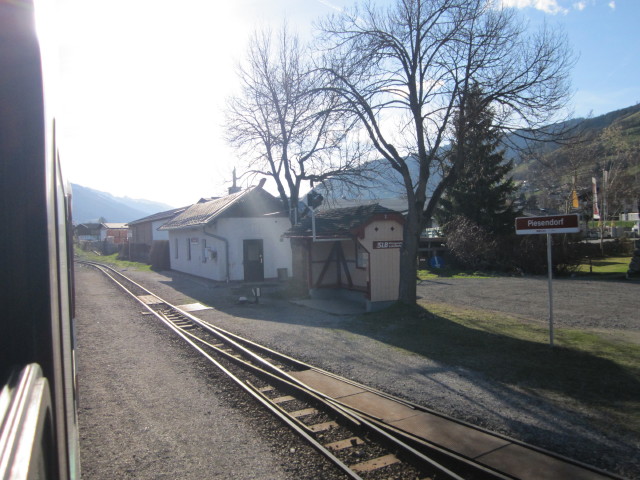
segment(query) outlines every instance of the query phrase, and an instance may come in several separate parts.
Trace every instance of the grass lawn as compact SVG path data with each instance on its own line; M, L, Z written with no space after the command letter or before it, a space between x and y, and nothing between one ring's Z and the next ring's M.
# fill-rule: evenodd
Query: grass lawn
M128 268L143 271L150 271L151 267L150 265L143 263L119 260L117 258L118 254L116 253L109 255L99 255L93 252L81 250L77 246L73 248L77 259L102 263L119 268Z
M385 311L364 315L356 320L355 330L385 343L454 367L460 367L480 373L491 379L576 408L587 408L603 421L612 421L633 432L640 433L640 345L609 337L597 332L556 328L554 332L555 347L549 347L548 331L546 327L504 314L456 307L446 304L421 302L416 308L397 305Z
M454 267L446 266L442 268L430 268L418 270L417 275L419 280L433 279L436 278L489 278L498 275L491 272L467 271L456 268Z
M628 269L631 258L630 256L626 256L622 257L612 257L592 259L591 262L587 261L581 264L578 268L575 273L580 276L591 276L603 278L615 278L624 277Z
M605 279L624 278L628 269L632 257L629 256L618 257L596 258L590 261L586 260L574 271L575 276ZM418 270L418 279L422 280L438 278L487 278L501 275L500 273L490 272L466 271L453 267L447 266L443 268L430 268Z

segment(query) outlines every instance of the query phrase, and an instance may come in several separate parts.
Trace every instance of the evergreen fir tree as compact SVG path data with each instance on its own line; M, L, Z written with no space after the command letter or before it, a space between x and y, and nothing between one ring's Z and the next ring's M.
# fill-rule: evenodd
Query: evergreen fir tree
M516 188L511 178L507 177L513 166L512 161L504 162L504 151L499 149L501 134L493 125L494 112L484 101L481 89L474 85L465 103L465 114L461 122L460 111L456 116L455 123L457 131L455 137L464 141L464 164L455 181L444 193L435 217L442 226L457 216L465 217L489 232L496 235L513 233L515 217L522 213L514 210L511 198ZM450 154L457 155L459 140L452 145Z

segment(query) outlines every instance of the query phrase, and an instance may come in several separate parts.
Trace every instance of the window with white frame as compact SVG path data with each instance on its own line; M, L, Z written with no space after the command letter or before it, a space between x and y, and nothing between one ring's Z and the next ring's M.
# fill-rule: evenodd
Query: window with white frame
M369 252L356 240L356 268L366 269L368 267L369 257Z

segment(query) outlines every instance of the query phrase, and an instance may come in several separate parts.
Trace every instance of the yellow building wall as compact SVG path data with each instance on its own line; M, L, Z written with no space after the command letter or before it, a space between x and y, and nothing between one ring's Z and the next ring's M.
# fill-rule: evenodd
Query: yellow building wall
M393 301L398 299L398 293L400 269L400 248L374 249L372 244L377 241L386 241L401 242L403 238L402 224L392 220L378 220L366 226L364 238L358 239L361 244L369 253L370 300L374 302L383 301Z

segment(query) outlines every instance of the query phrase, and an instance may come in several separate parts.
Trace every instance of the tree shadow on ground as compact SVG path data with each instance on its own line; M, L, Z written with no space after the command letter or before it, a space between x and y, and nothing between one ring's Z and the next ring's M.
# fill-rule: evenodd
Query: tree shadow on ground
M364 334L383 342L449 365L470 369L502 383L516 385L520 388L553 392L571 397L581 402L600 407L619 407L621 402L637 402L640 397L640 372L586 352L560 346L552 347L548 345L465 326L429 312L421 307L394 306L386 311L360 317L349 322L349 329L357 333Z
M464 397L474 405L472 413L461 416L467 421L480 425L486 425L485 418L497 418L513 432L543 447L609 470L635 471L639 461L632 446L640 436L637 418L640 393L640 374L632 369L626 369L614 362L568 348L556 347L468 327L434 314L421 307L394 306L382 312L357 316L338 316L291 304L286 284L262 283L264 297L259 304L238 304L238 294L250 292L252 284L214 282L176 272L163 272L167 279L161 281L185 297L211 306L225 315L226 328L243 332L254 340L276 349L280 346L279 336L296 331L293 326L304 327L295 335L301 335L306 345L324 352L320 357L339 358L342 365L356 364L363 361L375 361L380 369L391 368L401 377L411 378L420 389L451 390L453 397ZM425 359L412 366L396 364L382 353L375 360L352 347L350 339L362 335L387 346L416 354ZM504 412L497 412L492 398L497 398L509 410L522 412L523 418ZM330 332L318 338L336 340L327 344L314 343L314 332L320 329ZM461 382L450 383L441 377L444 372L466 378ZM620 447L625 450L630 450L622 467L618 464ZM403 394L402 388L389 391L389 385L374 385L390 393ZM261 330L266 338L250 336L254 328ZM623 440L600 442L599 435ZM265 335L263 328L269 329L270 322L276 335ZM209 319L215 324L219 314L211 311ZM539 425L532 425L526 418L536 418ZM467 391L469 384L483 393ZM584 445L593 445L592 449L584 450ZM564 432L565 422L572 427Z
M640 397L640 371L624 367L614 362L579 350L520 339L494 332L468 327L434 314L419 306L411 307L397 305L381 312L354 317L333 315L309 310L287 302L287 285L270 282L261 283L263 296L258 304L238 303L238 297L246 295L250 303L252 284L214 282L174 272L163 272L170 280L162 282L198 301L228 314L249 319L322 328L334 328L369 337L384 344L414 353L436 362L480 373L493 380L525 390L549 392L569 397L593 407L619 409L622 403L636 403L632 408L638 408L637 402Z

